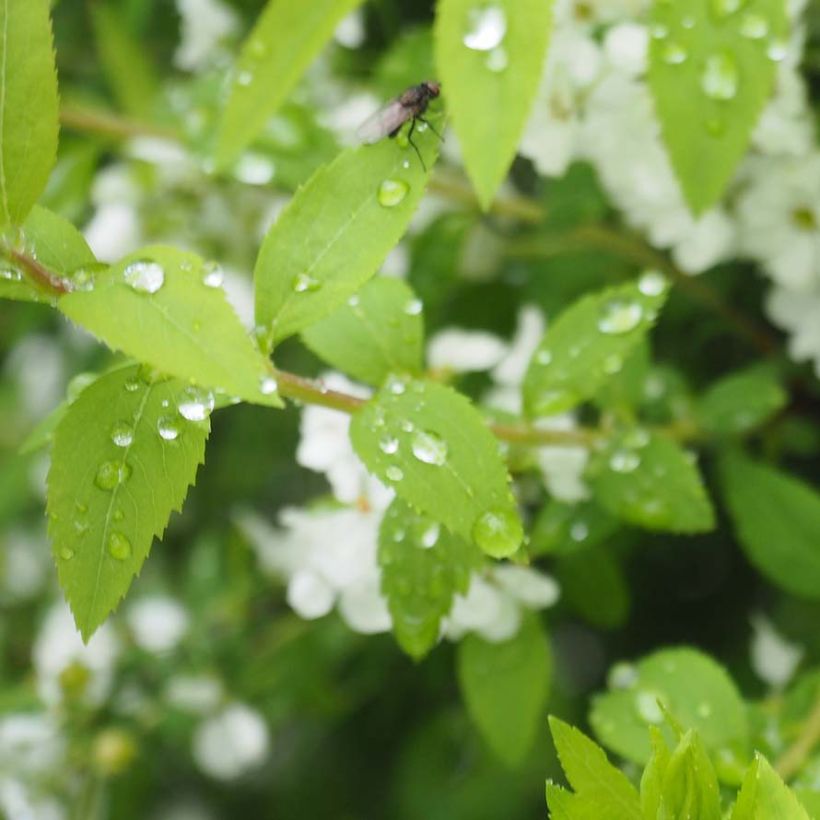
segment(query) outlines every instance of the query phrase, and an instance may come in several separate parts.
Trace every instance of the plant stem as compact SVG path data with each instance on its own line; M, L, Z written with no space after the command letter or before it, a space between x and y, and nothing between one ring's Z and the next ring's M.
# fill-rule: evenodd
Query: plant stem
M159 137L174 140L180 140L179 135L174 129L149 123L141 122L125 118L117 114L99 109L72 107L63 107L60 111L60 120L62 125L69 129L86 133L91 133L117 139L130 138L140 136Z
M820 740L820 694L814 705L804 723L801 731L796 739L779 758L775 763L775 769L786 782L799 772L808 756Z
M13 248L4 248L9 258L22 268L41 288L58 296L70 292L72 288L70 281L48 270L35 259Z

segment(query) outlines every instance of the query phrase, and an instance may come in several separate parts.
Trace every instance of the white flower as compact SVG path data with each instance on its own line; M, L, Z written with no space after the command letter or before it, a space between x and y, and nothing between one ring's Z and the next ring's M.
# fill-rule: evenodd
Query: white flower
M374 634L389 631L392 625L391 617L380 589L380 574L374 565L373 571L365 575L342 590L339 602L339 613L351 629L362 634Z
M168 682L165 692L165 698L168 703L179 710L196 714L206 714L213 711L220 703L224 695L222 683L215 677L207 675L188 675L180 674L172 677Z
M630 22L611 27L607 32L604 39L604 51L608 63L616 69L629 76L639 76L646 71L649 38L646 26Z
M757 615L752 618L753 633L750 648L752 666L759 677L772 687L782 688L790 681L804 653L804 648L790 642L776 630L773 624L764 615Z
M364 16L361 10L357 9L352 12L343 18L337 26L334 35L334 39L341 45L352 50L358 48L364 43L366 33L364 22Z
M429 366L434 369L450 370L456 372L464 372L488 370L496 365L505 354L507 347L503 340L493 334L483 331L473 331L457 329L447 329L439 332L430 339L427 350Z
M9 529L0 538L0 601L16 602L30 599L42 589L49 577L51 569L49 551L44 532L36 535L28 531Z
M554 605L558 600L560 593L557 583L550 577L532 568L506 563L494 567L493 576L502 588L525 606L532 609L540 609Z
M533 305L524 305L519 312L515 334L503 357L497 364L492 373L493 380L499 385L518 388L522 383L531 359L543 337L546 329L546 323L543 314L539 308ZM519 407L511 412L519 412Z
M234 11L228 6L216 0L176 0L177 10L181 17L181 41L174 55L174 63L178 68L189 71L196 71L205 68L219 56L221 44L235 32L238 26L238 20Z
M764 110L753 132L752 145L764 154L786 154L796 156L810 153L814 140L814 133L811 110L808 105L805 79L797 68L782 63L778 67L776 90L772 98Z
M120 650L119 643L110 624L104 624L94 633L88 644L84 644L67 606L63 604L56 604L47 614L34 643L32 657L37 676L37 689L42 700L49 705L58 704L62 695L60 677L64 670L75 664L82 666L87 671L89 678L84 693L85 702L96 705L100 704L110 693L115 663Z
M58 766L63 755L65 745L53 718L44 714L28 713L11 713L0 719L0 771L22 775L47 774Z
M40 418L53 409L63 396L65 381L65 362L63 352L59 344L51 337L39 334L28 334L9 352L4 369L8 376L17 383L20 399L26 413L35 418Z
M0 815L11 820L64 820L67 815L65 810L53 799L33 795L23 783L0 774Z
M137 645L145 651L156 653L168 652L176 647L188 630L189 618L186 609L175 599L164 596L154 596L140 599L129 607L127 614L127 621Z
M96 257L101 260L111 262L139 248L141 241L141 232L140 221L136 210L132 205L125 203L113 203L99 206L90 221L83 230L84 237Z
M813 360L816 374L820 379L820 285L812 294L780 288L774 288L767 299L766 308L773 321L791 334L788 345L790 354L796 361Z
M193 754L195 762L204 773L218 780L233 780L261 765L268 755L270 742L268 729L263 717L249 706L239 703L234 703L227 706L218 714L206 720L197 728L193 740Z
M225 269L224 273L223 288L227 299L245 327L250 330L254 327L255 322L254 291L252 283L248 277L233 271Z

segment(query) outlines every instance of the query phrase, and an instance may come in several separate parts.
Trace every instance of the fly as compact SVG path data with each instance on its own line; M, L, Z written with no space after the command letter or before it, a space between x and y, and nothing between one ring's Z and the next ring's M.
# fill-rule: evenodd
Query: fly
M426 172L426 166L417 146L411 139L418 120L426 124L440 140L440 135L424 116L430 102L441 94L439 82L426 81L405 90L402 94L378 111L362 124L357 133L362 141L369 144L377 142L385 137L394 138L406 122L411 122L408 134L408 141L415 151Z

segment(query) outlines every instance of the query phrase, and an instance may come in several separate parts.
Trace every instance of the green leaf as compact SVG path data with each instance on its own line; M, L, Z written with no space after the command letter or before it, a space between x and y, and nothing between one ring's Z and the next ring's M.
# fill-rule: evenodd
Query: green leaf
M531 616L524 621L518 634L504 643L488 642L474 634L469 635L458 645L458 675L460 687L469 712L486 741L495 754L511 767L519 764L527 754L539 729L539 717L544 707L550 683L552 663L548 641L537 619Z
M398 279L379 277L369 282L343 306L326 318L306 329L301 336L315 354L334 367L361 381L376 385L381 384L389 373L407 373L417 375L422 371L423 340L424 332L421 303L407 284Z
M353 416L350 431L353 447L368 469L412 506L494 557L503 557L516 551L523 540L523 528L508 484L509 478L496 441L478 412L468 399L451 389L440 384L391 378L379 393Z
M619 673L610 677L611 690L596 697L593 703L590 720L597 736L606 747L628 759L642 764L648 760L651 752L647 726L662 724L664 717L658 704L659 700L684 727L696 729L710 750L733 748L745 750L748 738L748 727L745 706L734 684L723 668L709 657L693 648L664 649L644 658L633 667L621 667Z
M151 115L157 94L158 83L145 44L134 36L120 14L113 7L95 3L90 9L94 28L96 48L106 79L121 110L136 117Z
M474 546L451 534L430 518L419 515L397 498L387 510L380 529L378 559L382 572L381 587L391 613L394 633L401 648L417 660L423 657L439 640L441 619L450 611L456 593L465 594L469 586L471 571L481 565L481 556Z
M593 501L586 501L575 504L570 504L551 499L544 505L537 518L530 538L529 553L533 555L549 554L564 555L593 548L605 541L619 529L619 522L607 512L603 510Z
M707 531L714 527L714 512L697 467L683 449L675 442L659 434L650 434L640 429L634 429L614 436L603 449L595 454L588 468L589 477L598 503L623 520L645 529L683 533L695 533Z
M638 793L625 775L608 761L604 752L599 746L577 729L555 718L549 717L550 728L559 759L568 781L578 795L601 804L603 818L607 816L624 820L641 820L641 811Z
M711 762L697 733L690 729L683 737L675 750L670 757L664 773L660 809L657 816L666 820L688 820L693 817L702 820L721 820L720 794L716 774Z
M740 543L752 563L766 576L781 587L798 596L814 599L820 599L820 546L817 535L820 530L820 494L811 486L772 467L757 463L740 454L729 454L722 460L720 471L725 499Z
M122 598L148 554L153 538L161 536L171 512L179 509L203 459L209 424L185 421L167 408L174 407L186 384L180 380L142 381L138 364L108 372L80 393L56 429L48 482L49 529L60 582L83 637L86 641Z
M281 406L268 362L257 350L219 287L209 286L212 272L197 255L162 246L150 246L125 258L96 280L93 290L73 292L60 299L59 308L70 318L100 338L115 350L119 350L166 373L258 404Z
M530 415L550 415L570 409L581 402L594 396L605 382L620 371L626 359L645 338L666 300L668 283L658 272L648 271L635 283L615 287L586 296L563 312L550 327L530 362L523 385L525 407Z
M235 67L227 103L218 132L215 159L218 167L223 168L230 164L257 136L270 118L287 98L306 69L331 37L339 21L359 4L362 0L312 0L308 3L295 3L290 0L269 0L243 46Z
M788 395L779 383L776 374L768 367L757 366L729 375L712 385L696 406L697 422L702 428L711 433L722 435L740 434L758 427L784 407L788 400Z
M747 148L752 130L772 90L775 74L775 60L785 56L788 27L784 0L752 0L740 3L723 0L680 0L676 2L656 2L652 4L651 22L653 34L650 50L649 81L667 149L687 202L696 215L718 202Z
M764 757L757 753L745 776L738 798L731 816L731 820L773 820L778 817L787 820L810 820L810 816L802 806L796 796L786 785Z
M57 85L48 0L5 0L0 9L0 159L0 230L11 224L21 224L43 191L56 157L58 134L58 108Z
M435 50L436 62L468 173L475 187L482 207L487 210L511 163L541 78L552 22L552 0L496 0L478 3L473 0L438 0L435 28Z
M269 329L272 342L276 342L318 321L339 307L373 275L403 234L423 194L428 175L411 148L390 139L344 151L330 164L320 169L294 197L265 238L255 268L257 325ZM437 154L437 137L429 131L413 136L429 171Z
M644 820L657 820L662 798L664 777L671 757L669 749L660 730L655 726L650 726L650 738L652 753L641 778L640 787L640 794L641 806Z

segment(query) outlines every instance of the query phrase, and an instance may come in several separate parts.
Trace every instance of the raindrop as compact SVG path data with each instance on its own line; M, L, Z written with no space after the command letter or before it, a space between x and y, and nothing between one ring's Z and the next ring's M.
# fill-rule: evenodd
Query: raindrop
M523 531L520 521L512 510L491 510L481 515L476 521L472 530L472 536L476 544L485 552L491 555L499 557L511 554L518 548L523 538Z
M189 386L184 389L181 396L177 402L177 407L180 414L188 421L202 421L208 418L214 408L215 402L213 392L196 386Z
M274 394L276 391L278 386L275 378L271 376L265 376L260 379L260 393L267 396Z
M639 677L638 671L634 664L623 662L619 662L612 666L607 676L607 684L610 689L616 690L620 690L632 688L638 681Z
M318 280L303 272L297 275L293 282L293 290L297 293L314 292L320 289L322 285L321 281Z
M74 289L85 292L93 290L95 276L93 271L86 268L80 268L80 269L71 274L71 282Z
M383 436L379 442L379 449L384 453L388 455L393 455L399 450L399 442L397 438L390 436Z
M669 42L665 44L662 53L662 58L665 63L671 65L678 65L682 64L686 61L688 54L685 48L679 44L674 42Z
M771 41L767 49L767 55L770 60L778 63L783 61L788 55L788 42L782 39L776 39Z
M650 33L653 39L661 40L665 39L669 35L669 31L668 27L662 24L656 24L652 26Z
M406 385L403 381L399 379L394 378L389 381L388 385L388 389L390 393L396 396L403 395L406 391Z
M88 531L89 527L89 523L86 519L82 518L75 518L73 524L76 532L81 535Z
M701 78L701 87L706 96L713 100L724 101L733 99L737 94L739 82L739 73L734 59L730 54L725 53L715 54L707 58Z
M659 724L663 721L663 713L658 701L657 693L646 690L641 690L636 693L635 698L635 707L640 717L648 723Z
M22 275L20 271L10 267L0 267L0 280L11 281L22 281Z
M658 296L664 293L668 286L668 281L664 275L656 270L648 270L643 273L639 279L638 284L639 291L644 295L653 297Z
M605 304L598 322L598 327L601 332L613 335L620 335L630 332L638 326L643 316L643 309L639 303L620 300L616 299Z
M387 179L382 181L378 189L377 197L379 204L385 207L394 207L400 204L405 198L409 190L409 185L401 180Z
M419 540L420 546L425 549L429 549L435 546L438 541L440 533L440 525L437 523L432 523L423 531Z
M267 53L267 46L263 40L259 39L252 39L249 44L249 52L254 58L258 59L264 57Z
M237 76L236 81L239 86L246 87L250 85L253 79L253 74L249 71L240 71Z
M546 349L537 351L535 358L536 363L543 366L549 365L552 362L553 356L550 350Z
M164 285L165 273L161 265L151 260L141 259L128 264L123 271L123 276L127 284L137 292L152 294L157 292Z
M131 467L124 462L120 461L106 461L99 466L94 481L97 487L103 490L110 491L127 480L131 474Z
M108 551L111 556L117 560L123 561L128 559L132 553L131 541L122 533L116 531L111 533L108 539Z
M404 312L406 315L413 316L420 315L423 309L423 304L421 300L417 298L414 298L407 302L404 308Z
M394 465L390 465L386 470L386 476L390 481L397 482L401 481L405 477L402 469Z
M696 24L695 18L691 16L687 16L681 19L681 25L686 29L690 30L694 28Z
M711 8L713 13L719 20L730 16L736 13L745 5L747 0L711 0Z
M159 418L157 422L157 431L161 438L166 441L173 441L177 439L180 433L180 427L175 417L166 415Z
M354 308L358 307L360 303L360 298L358 294L354 294L348 299L347 303L349 307Z
M405 419L401 423L401 429L405 432L410 433L415 429L415 425L410 421Z
M262 186L269 184L275 175L276 169L274 162L268 157L262 154L251 152L247 152L240 157L233 169L234 176L241 182L249 185Z
M589 534L589 526L583 521L578 521L573 523L570 529L570 536L572 540L579 543L585 541Z
M140 380L133 378L128 380L124 383L124 387L127 392L136 392L140 387Z
M467 21L467 29L463 37L463 43L467 48L480 51L490 51L500 45L506 34L507 28L507 21L505 11L498 6L492 5L470 9Z
M444 464L446 460L448 452L448 448L446 442L439 436L433 432L417 431L413 438L411 447L414 457L424 463L436 466L440 466Z
M120 509L116 509L118 510L115 510L112 517L114 521L119 521L123 520L124 516L124 512Z
M640 458L638 454L628 450L618 450L612 454L609 460L609 467L614 472L622 474L627 474L632 472L638 468L640 464Z
M206 287L213 288L219 288L223 285L224 275L222 269L217 262L207 262L203 268L202 282Z
M759 14L750 12L744 15L741 20L739 30L741 35L747 39L758 40L765 38L769 33L769 24L766 18Z
M509 59L506 49L499 45L488 53L485 63L488 70L494 73L501 73L508 67Z
M62 547L59 552L60 558L67 561L72 559L75 554L74 550L68 547Z
M133 441L134 431L132 426L126 422L120 421L113 426L111 433L112 442L119 447L127 447L131 445Z

